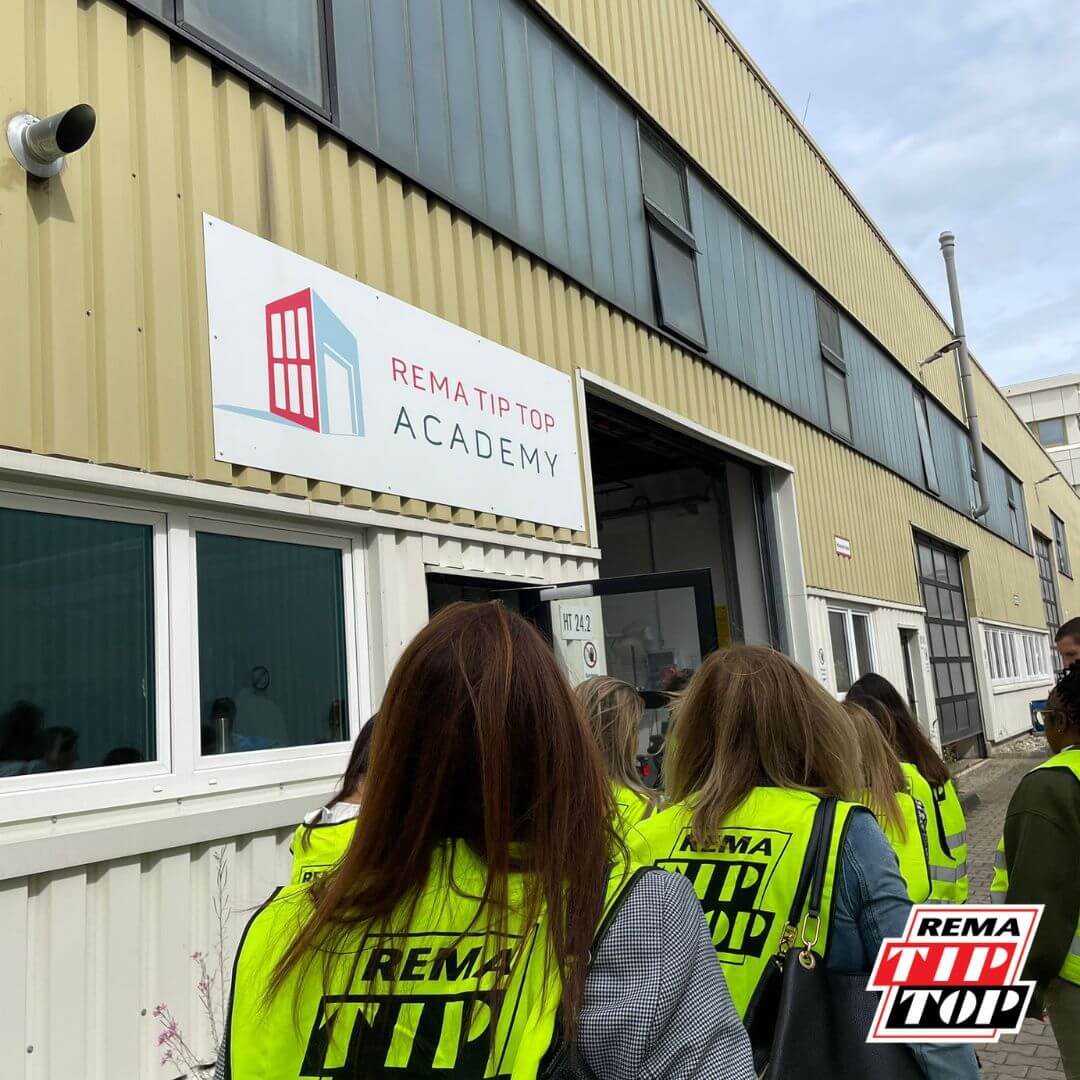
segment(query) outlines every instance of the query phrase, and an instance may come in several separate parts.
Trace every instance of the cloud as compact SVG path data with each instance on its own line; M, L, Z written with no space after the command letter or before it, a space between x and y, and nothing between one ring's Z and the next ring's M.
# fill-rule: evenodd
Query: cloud
M786 0L729 0L720 13L783 95L801 110L811 94L807 127L937 304L947 311L947 296L936 236L945 227L957 232L966 319L979 361L1002 383L1080 367L1080 258L1080 222L1074 208L1080 185L1080 49L1080 5L1073 0L970 0L962 5L943 5L937 0L914 0L903 6L884 0L833 0L810 4Z

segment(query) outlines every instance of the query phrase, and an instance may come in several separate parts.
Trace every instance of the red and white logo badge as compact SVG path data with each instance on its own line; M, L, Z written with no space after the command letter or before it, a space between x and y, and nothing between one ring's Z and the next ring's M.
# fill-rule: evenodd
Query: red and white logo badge
M1020 1031L1035 984L1019 981L1042 911L1042 905L917 905L910 914L903 938L884 940L867 987L883 993L867 1041L996 1043L1001 1035Z

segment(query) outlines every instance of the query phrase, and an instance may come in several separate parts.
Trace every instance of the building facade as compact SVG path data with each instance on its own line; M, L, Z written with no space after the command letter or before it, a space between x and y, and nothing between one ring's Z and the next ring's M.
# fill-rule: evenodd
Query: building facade
M211 1033L198 1008L190 953L212 945L216 855L226 853L234 940L246 914L286 875L291 827L332 790L358 728L375 707L400 649L438 606L458 599L499 598L541 621L574 678L606 670L653 689L718 645L741 640L784 648L837 695L870 669L902 686L932 737L961 755L1021 732L1052 681L1052 630L1080 607L1067 550L1080 531L1080 501L1065 482L1042 482L1055 465L981 368L974 372L987 461L988 514L973 520L976 487L956 366L947 358L920 366L953 332L768 81L704 2L528 0L270 0L254 7L189 0L30 0L2 8L0 88L6 115L93 103L99 128L53 180L30 179L6 153L0 160L0 265L7 345L0 363L0 590L7 619L0 659L0 935L9 964L0 991L0 1075L13 1078L162 1077L153 1007L166 1001L204 1053Z
M1003 391L1020 418L1029 428L1076 491L1080 492L1080 375L1066 374L1003 387Z

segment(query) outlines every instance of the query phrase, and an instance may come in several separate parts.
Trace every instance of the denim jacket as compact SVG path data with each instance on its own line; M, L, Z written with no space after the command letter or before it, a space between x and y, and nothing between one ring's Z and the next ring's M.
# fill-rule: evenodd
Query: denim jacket
M911 906L895 853L872 814L854 813L849 820L840 860L840 868L833 897L827 954L828 967L835 971L868 973L872 968L883 939L903 936ZM929 1080L974 1080L981 1072L971 1045L914 1044L912 1048Z

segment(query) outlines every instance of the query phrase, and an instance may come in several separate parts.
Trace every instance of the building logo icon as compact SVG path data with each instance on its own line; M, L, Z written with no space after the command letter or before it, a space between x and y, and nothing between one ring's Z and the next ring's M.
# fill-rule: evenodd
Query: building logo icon
M327 434L362 436L364 431L359 354L356 338L313 289L309 288L267 304L265 309L269 403L273 415L313 431Z

